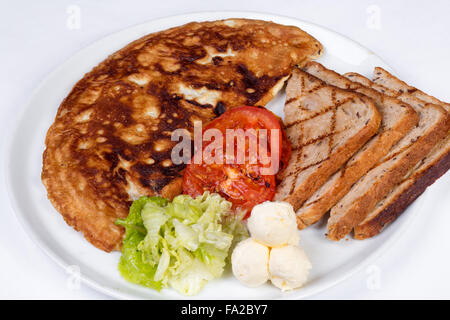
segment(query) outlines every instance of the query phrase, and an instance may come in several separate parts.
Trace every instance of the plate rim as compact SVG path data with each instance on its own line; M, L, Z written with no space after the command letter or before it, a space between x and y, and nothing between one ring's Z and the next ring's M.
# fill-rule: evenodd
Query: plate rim
M279 19L296 21L306 25L321 29L355 45L366 51L370 51L383 63L396 73L394 69L382 58L369 49L358 42L340 33L318 24L294 17L261 12L238 10L221 10L217 11L198 11L174 15L170 15L146 21L120 29L94 40L90 43L72 54L65 60L45 75L34 89L24 105L20 108L9 133L6 137L7 145L6 144L7 159L4 166L7 193L12 210L20 225L30 239L52 260L65 271L71 265L52 250L30 225L19 208L17 195L13 192L11 166L14 159L11 155L15 138L19 132L21 123L25 116L27 110L38 93L47 82L73 59L87 51L100 41L104 41L121 33L125 33L151 23L157 23L174 19L179 20L188 19L193 16L218 15L233 15L240 17L250 14L252 19L274 20ZM391 237L357 265L344 272L333 280L323 284L308 292L289 295L285 297L281 296L276 298L291 300L308 298L333 287L350 278L391 249L404 234L408 227L418 215L420 206L424 204L425 197L421 197L415 201L417 208L408 214L408 218ZM122 299L138 299L142 297L126 293L114 288L106 286L81 273L80 280L89 287L110 297ZM166 297L155 297L155 301ZM180 295L179 299L187 298Z

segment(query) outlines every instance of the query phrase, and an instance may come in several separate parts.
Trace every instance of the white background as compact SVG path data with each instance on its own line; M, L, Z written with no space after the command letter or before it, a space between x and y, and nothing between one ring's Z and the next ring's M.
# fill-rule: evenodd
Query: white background
M10 206L5 185L5 160L8 148L8 138L18 111L25 106L33 90L48 73L80 49L109 34L133 25L157 18L191 12L221 10L257 11L289 16L321 25L343 34L369 48L384 59L404 80L445 101L450 101L450 85L447 77L450 72L450 1L355 1L300 1L266 0L248 1L238 0L216 1L185 0L101 1L10 1L0 0L0 166L0 298L6 299L104 299L109 298L83 285L75 291L68 283L68 275L47 257L28 237L16 219ZM420 213L400 240L371 266L344 282L314 297L318 299L385 299L450 298L450 202L450 172L424 193L425 200L424 211ZM71 6L77 6L81 11L80 29L68 28L67 23ZM373 22L375 12L379 12L379 25Z

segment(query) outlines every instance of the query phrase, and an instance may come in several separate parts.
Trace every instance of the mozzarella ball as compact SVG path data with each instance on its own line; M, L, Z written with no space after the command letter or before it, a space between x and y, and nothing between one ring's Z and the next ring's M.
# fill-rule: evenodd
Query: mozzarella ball
M298 288L304 285L307 280L308 275L311 268L311 263L303 250L297 246L288 245L283 247L273 248L270 253L269 266L271 281L275 286L285 291Z
M248 227L251 237L267 246L274 247L282 246L287 244L298 245L299 239L299 233L297 227L296 215L291 204L284 202L272 202L268 201L254 207L248 220Z
M250 287L255 287L264 284L269 278L268 266L269 258L269 248L257 242L251 238L248 238L237 245L233 251L231 258L233 275L243 284Z

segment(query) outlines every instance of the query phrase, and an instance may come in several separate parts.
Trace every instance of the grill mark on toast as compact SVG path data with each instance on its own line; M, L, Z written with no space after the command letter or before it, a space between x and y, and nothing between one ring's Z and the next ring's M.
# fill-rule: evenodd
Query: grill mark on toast
M332 116L330 132L315 139L313 139L302 144L301 145L299 141L300 146L292 150L299 150L296 159L296 163L301 163L301 158L303 155L302 151L305 146L312 144L318 141L329 137L329 148L327 157L317 162L304 167L301 166L296 168L294 172L294 180L290 189L288 196L290 196L294 193L297 179L301 172L310 168L314 166L319 165L330 158L330 156L332 149L333 140L333 136L342 132L335 132L336 118L337 109L348 102L354 100L351 97L344 99L341 101L337 102L336 97L336 91L334 87L331 93L332 105L317 113L309 118L298 121L299 122L295 124L301 124L306 121L312 119L332 110L333 112ZM308 93L316 91L326 86L325 82L320 82L319 85L309 90ZM302 76L301 81L301 92L303 92L305 86L304 79ZM300 134L299 140L302 139L302 134Z
M319 161L315 163L308 165L309 166L299 168L300 170L300 172L308 169L314 166L319 165L324 162L330 158L328 155L326 158Z
M304 147L315 143L326 138L331 137L340 133L345 132L345 130L341 130L343 131L330 132L313 139L310 140L306 142L302 143L299 140L299 146L293 148L292 150L295 151L300 149ZM301 139L302 138L298 139L301 140Z
M300 169L299 171L296 167L294 175L294 179L288 194L288 196L292 195L295 190L296 183L299 173L300 175ZM303 148L300 148L297 154L296 161L296 163L301 162L301 159L303 155ZM302 138L302 131L300 128L300 132L301 132L299 136Z
M337 111L337 108L345 104L354 100L354 99L350 97L339 101L337 101L335 105L331 105L305 119L297 120L286 125L286 128L289 128L293 126L310 120L314 118L324 114L330 111L331 110L336 109Z
M294 193L297 179L301 172L315 166L319 165L324 162L328 160L330 158L328 155L327 157L317 162L304 167L299 167L295 169L294 176L294 180L292 184L291 188L288 194L288 196L290 196ZM301 156L301 150L297 155L296 160L297 158L297 162L300 162ZM292 176L292 173L291 175L288 176Z
M301 88L300 92L304 92L305 90L305 80L303 76L301 79L300 86L300 90Z
M298 97L294 97L294 98L287 99L285 104L289 104L298 100Z
M336 124L336 117L338 105L332 112L331 124L330 133L331 133L328 145L329 147L328 155L330 155L332 151L332 148L334 140L334 135L336 134L335 130ZM333 87L331 94L331 98L333 105L337 105L336 98L336 91Z
M314 92L319 90L324 87L325 87L325 84L322 82L321 82L316 86L315 86L306 92L309 93L314 93ZM305 80L303 79L302 79L303 81Z
M306 206L310 206L315 204L319 202L320 200L321 202L321 198L318 198L318 199L311 201L306 201L304 205L306 208ZM300 218L301 219L298 215L297 218Z
M288 196L290 196L294 193L297 179L301 172L311 167L318 165L323 162L329 159L329 157L331 150L331 145L329 145L329 149L328 156L317 163L311 164L305 167L296 167L294 175L294 180L290 189ZM330 133L326 134L322 137L319 137L315 139L311 140L306 143L302 144L299 142L300 146L293 150L299 150L296 158L296 162L301 164L301 158L303 155L302 151L305 146L314 143L319 140L325 139L326 137L330 137L335 134L332 130ZM325 82L320 81L318 85L309 90L308 93L311 93L325 87ZM329 108L333 110L333 116L335 117L337 106L334 104L335 100L335 91L333 88L332 93L332 100L334 105ZM305 92L305 80L303 76L301 79L301 92ZM314 116L310 119L319 116L329 111L330 110L323 110ZM301 134L299 136L299 140L303 139L302 130L300 129ZM305 119L297 123L301 125L302 121L303 122L307 120ZM297 106L301 109L301 106Z
M320 89L325 86L323 85L325 84L320 83L319 84L315 86L308 91L306 92L311 93ZM305 90L305 85L304 80L302 77L301 87L301 91L304 92ZM300 110L309 111L308 109L305 109L300 105L297 106ZM298 97L296 97L292 99L289 100L292 100L297 101L298 99ZM286 106L288 103L289 102L286 102Z
M290 196L294 193L297 179L299 174L300 174L300 171L296 168L295 170L294 179L288 194L288 196ZM300 148L297 154L296 161L296 163L300 162L303 155L303 150L304 149ZM303 77L301 78L300 87L300 92L304 92L305 86L305 81ZM303 137L303 133L302 128L299 128L300 133L299 138L300 139L304 138Z

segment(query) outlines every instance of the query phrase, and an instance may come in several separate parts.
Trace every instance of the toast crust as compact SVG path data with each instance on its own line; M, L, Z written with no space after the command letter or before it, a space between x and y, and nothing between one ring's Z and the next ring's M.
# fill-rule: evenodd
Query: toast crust
M358 180L378 162L382 157L388 153L392 146L396 143L409 131L418 123L418 116L412 107L396 99L384 95L370 88L349 80L334 71L327 69L319 63L311 62L304 67L305 71L317 77L331 85L335 85L343 89L353 90L357 92L365 95L373 99L383 117L382 124L378 133L362 148L336 173L318 190L306 202L297 212L297 218L299 226L305 227L319 221L324 214L330 209L348 192L354 183ZM397 117L394 123L388 123L385 118L387 114L392 113L391 117L393 117L394 109ZM389 109L385 104L389 104Z
M275 199L290 202L296 210L321 186L326 182L331 175L335 172L363 145L377 132L381 122L381 117L372 100L361 94L326 85L323 81L303 71L297 69L294 73L293 77L300 77L301 81L307 81L318 84L315 89L320 88L330 89L334 94L339 94L344 96L351 100L356 101L361 105L361 110L369 110L371 116L360 130L348 138L346 142L335 149L329 154L326 159L314 164L314 171L307 176L298 186L296 182L300 171L295 166L299 163L298 154L301 156L301 150L296 156L294 151L290 161L295 170L285 170L282 183L278 187ZM287 127L294 125L297 120L291 121L287 120ZM303 227L301 220L298 220L299 228ZM294 146L298 141L292 141ZM302 149L304 146L300 145L298 149ZM295 184L290 187L288 183ZM308 94L311 92L304 91ZM286 107L289 103L288 99ZM291 178L290 180L285 178ZM286 192L289 187L290 189Z

